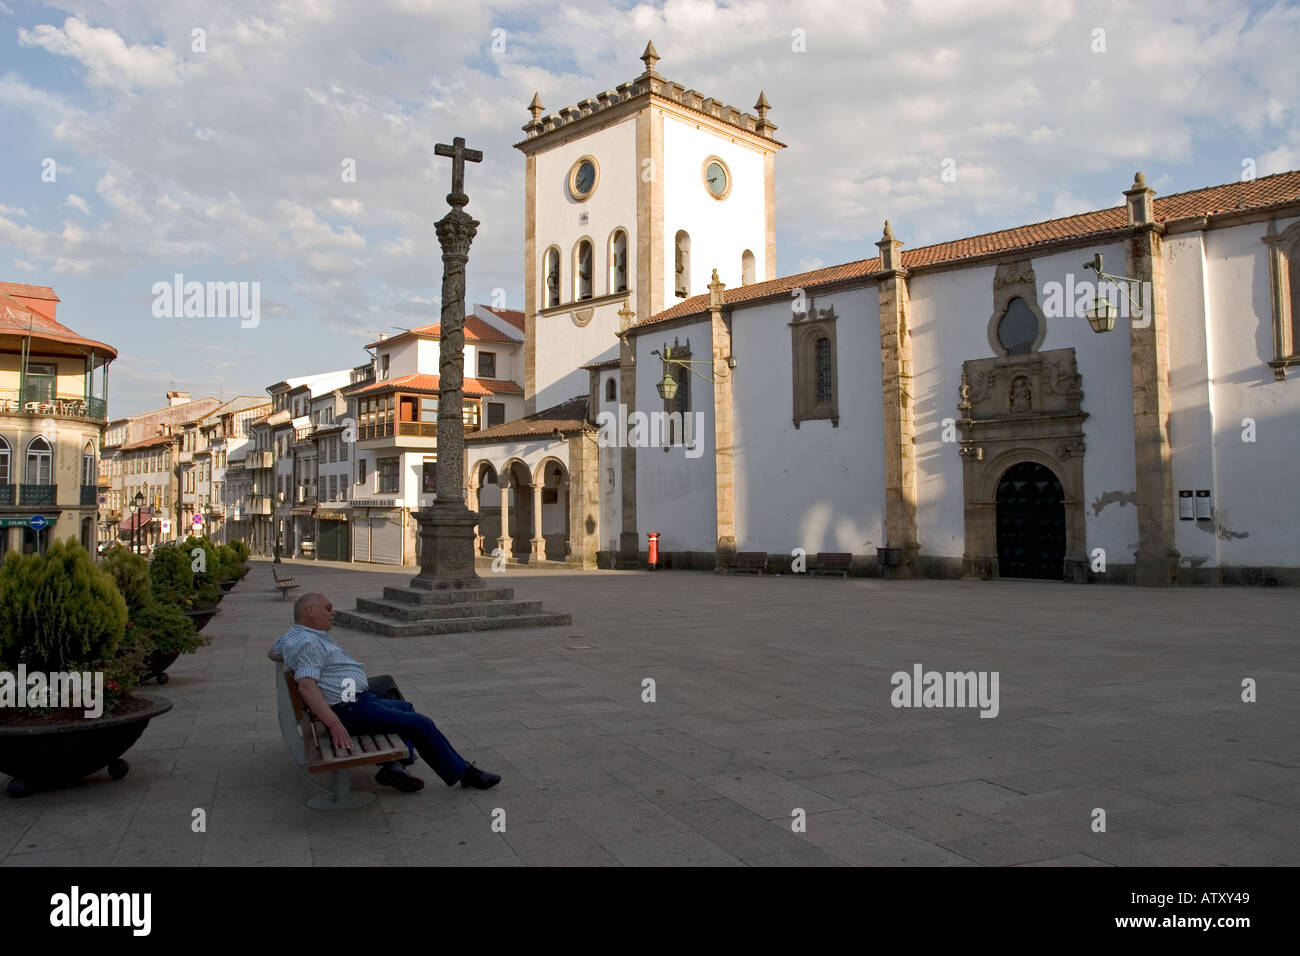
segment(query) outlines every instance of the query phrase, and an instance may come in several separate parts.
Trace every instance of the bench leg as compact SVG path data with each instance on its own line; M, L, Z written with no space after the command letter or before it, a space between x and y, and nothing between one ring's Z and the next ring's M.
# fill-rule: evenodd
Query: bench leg
M351 787L351 770L339 770L331 773L331 793L314 796L308 800L308 806L313 809L331 810L348 809L365 806L375 801L375 795L367 792L355 793Z

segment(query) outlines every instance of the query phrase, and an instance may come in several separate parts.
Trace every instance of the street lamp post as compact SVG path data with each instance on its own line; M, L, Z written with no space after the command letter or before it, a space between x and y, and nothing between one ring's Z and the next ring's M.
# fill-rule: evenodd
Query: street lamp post
M139 546L138 542L139 536L140 515L145 499L144 495L141 492L137 491L132 500L135 507L135 518L132 529L132 537L133 553L139 554Z

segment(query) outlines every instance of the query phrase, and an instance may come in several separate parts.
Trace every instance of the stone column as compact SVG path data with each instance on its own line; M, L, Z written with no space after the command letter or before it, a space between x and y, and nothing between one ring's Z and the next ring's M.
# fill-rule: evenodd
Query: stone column
M539 563L545 559L545 543L542 528L542 497L543 485L534 477L533 492L533 535L531 543L533 560Z
M636 569L639 565L639 533L637 528L636 473L636 449L625 445L619 448L621 507L621 524L619 552L615 565L617 569ZM620 405L618 411L620 418L636 408L635 338L628 333L635 315L626 302L619 312L620 328L619 336L620 346ZM570 456L570 471L574 470L573 458ZM618 431L622 430L624 423L620 421Z
M479 513L479 477L475 474L471 474L469 482L466 489L467 505L470 511ZM481 533L481 528L476 525L474 537L474 554L476 558L481 552L483 541L483 537Z
M446 197L451 209L435 226L442 253L443 271L439 367L438 466L435 485L436 499L432 507L417 512L421 542L421 571L417 577L440 588L480 587L482 583L475 570L473 545L478 516L466 507L464 489L464 427L462 415L463 391L465 295L465 273L469 250L479 224L463 210L469 199L464 191L464 161L478 162L483 158L480 151L465 149L463 137L455 137L452 146L437 144L435 154L453 157L452 192Z
M881 268L877 274L881 340L885 475L885 546L902 549L902 566L881 570L884 575L893 578L912 578L917 574L916 506L915 430L912 403L909 301L905 270L901 262L901 246L887 220L879 243Z
M724 284L720 281L715 267L709 287L711 326L713 395L715 491L715 519L717 538L715 557L715 570L720 571L734 566L736 549L734 486L733 392L731 371L728 361L732 353L730 328L722 313ZM703 436L695 436L697 442Z
M1126 274L1140 283L1143 316L1130 320L1131 371L1133 395L1135 455L1135 482L1138 529L1138 551L1136 557L1136 584L1148 586L1169 586L1179 583L1179 554L1175 546L1176 520L1170 426L1171 410L1168 333L1162 245L1163 228L1154 218L1154 191L1147 186L1143 174L1137 173L1132 187L1125 192L1129 224L1136 229L1126 244Z
M512 556L512 541L509 531L509 495L511 480L506 474L499 473L498 481L501 494L500 509L501 514L500 518L501 524L499 541L497 546L503 550L506 560L510 560Z

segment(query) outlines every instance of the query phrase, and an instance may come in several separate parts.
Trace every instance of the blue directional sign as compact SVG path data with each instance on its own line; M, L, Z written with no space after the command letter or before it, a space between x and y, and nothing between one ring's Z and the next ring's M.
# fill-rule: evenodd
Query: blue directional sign
M43 515L37 514L31 517L28 522L29 526L34 530L39 531L47 527L48 523L47 519Z

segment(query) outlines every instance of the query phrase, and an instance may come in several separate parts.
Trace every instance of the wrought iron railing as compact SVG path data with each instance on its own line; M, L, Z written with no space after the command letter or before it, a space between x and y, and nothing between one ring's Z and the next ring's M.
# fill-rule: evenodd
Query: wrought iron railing
M20 485L20 504L24 506L35 505L52 505L56 503L57 489L55 484L25 484Z

